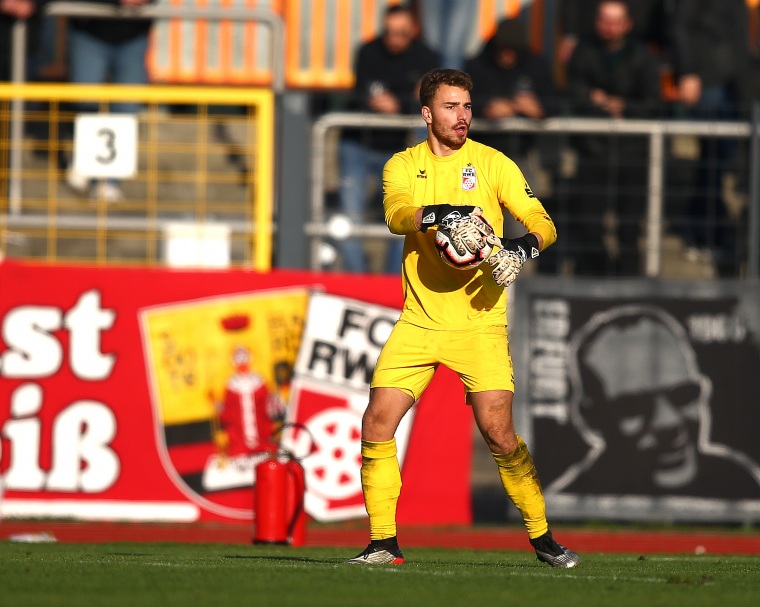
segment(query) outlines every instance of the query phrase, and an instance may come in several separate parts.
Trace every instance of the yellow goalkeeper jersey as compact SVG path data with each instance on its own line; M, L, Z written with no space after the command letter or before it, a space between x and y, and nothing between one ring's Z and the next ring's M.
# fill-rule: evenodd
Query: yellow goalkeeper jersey
M463 146L452 155L442 157L433 154L426 141L396 154L386 162L383 173L384 209L386 223L392 233L405 235L402 281L404 296L404 307L400 318L413 324L432 329L465 330L483 326L506 324L506 290L495 283L491 275L491 267L485 262L478 268L467 270L454 269L444 263L439 256L434 244L435 228L423 233L415 230L413 217L418 207L442 203L480 206L498 236L503 236L503 209L507 209L529 231L542 235L544 249L556 241L556 228L540 201L534 196L517 165L502 153L490 147L468 139Z

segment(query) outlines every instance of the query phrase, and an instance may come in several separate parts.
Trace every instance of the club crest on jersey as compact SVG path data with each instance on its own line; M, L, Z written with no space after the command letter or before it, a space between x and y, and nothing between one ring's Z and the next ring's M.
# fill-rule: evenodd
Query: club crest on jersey
M470 191L475 189L477 185L476 169L473 166L469 165L462 168L462 189L466 191Z

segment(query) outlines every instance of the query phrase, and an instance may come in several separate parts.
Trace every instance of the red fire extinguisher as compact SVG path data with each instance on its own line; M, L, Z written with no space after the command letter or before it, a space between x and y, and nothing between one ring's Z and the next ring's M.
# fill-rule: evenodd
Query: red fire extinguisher
M254 491L254 543L302 545L305 543L306 515L304 508L305 476L302 464L290 453L283 450L271 450L269 458L256 466L256 483Z

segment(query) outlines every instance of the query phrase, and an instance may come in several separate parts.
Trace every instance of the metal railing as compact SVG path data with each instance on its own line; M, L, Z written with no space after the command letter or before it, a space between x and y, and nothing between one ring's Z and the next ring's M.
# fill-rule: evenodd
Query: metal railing
M126 7L84 2L68 2L62 1L46 4L43 9L45 15L97 18L152 19L179 19L223 21L260 22L270 28L272 33L271 50L273 80L272 87L276 94L284 91L285 75L284 24L280 15L268 9L218 6L205 8L167 6L151 4L138 7ZM25 60L27 29L25 20L17 20L14 25L12 78L13 82L23 82L25 78Z
M666 137L684 135L688 136L751 139L749 210L749 225L747 278L757 278L760 247L758 240L758 223L760 219L760 142L760 114L755 107L753 122L714 122L671 120L638 120L571 118L551 118L541 121L518 118L512 118L495 121L472 120L471 133L519 133L581 135L585 134L646 136L648 140L648 178L646 202L644 273L647 277L657 277L661 273L664 217L664 176L666 155L665 148ZM314 123L312 135L311 174L311 220L305 227L305 233L311 240L311 268L319 269L319 251L326 238L330 237L325 204L327 163L330 158L328 147L328 133L333 129L356 127L371 129L417 129L424 125L419 116L391 116L374 114L337 112L324 115ZM394 237L383 223L353 225L349 236L388 238Z
M125 7L83 2L52 2L44 6L44 14L52 16L84 16L91 18L152 19L160 18L189 19L203 19L221 21L258 21L272 29L271 51L273 78L272 89L277 95L284 90L284 26L281 16L267 9L255 9L235 7L214 7L204 8L149 5L137 7ZM10 136L11 142L9 195L11 212L17 213L21 203L21 171L22 165L21 142L23 137L22 114L22 103L20 99L13 99L11 106L11 115ZM12 47L12 82L18 84L25 82L26 65L27 25L25 20L17 20L14 25Z
M41 138L27 137L19 143L0 139L0 231L0 255L15 235L36 244L34 250L13 250L13 255L43 257L49 260L73 259L100 263L134 261L155 265L161 263L159 245L166 240L167 230L177 224L210 224L230 230L231 263L265 271L271 268L272 252L274 183L274 96L269 89L174 86L137 86L41 84L0 84L0 132L7 132L13 101L46 103L48 110L23 110L22 120L46 124L49 132ZM98 196L86 202L66 184L66 170L58 164L59 156L73 152L74 142L64 134L64 126L72 127L76 113L69 108L71 103L97 100L101 110L113 101L137 101L147 107L137 118L141 135L137 144L138 174L124 182L124 201L110 204ZM95 251L94 255L63 254L63 245L86 242ZM25 166L18 165L15 175L2 167L13 152L24 158ZM14 207L5 187L13 176L18 180L16 193L24 192ZM160 109L166 105L193 107L193 115L172 115ZM209 111L209 106L243 107L243 113L225 115ZM110 247L118 241L125 244L118 252ZM227 133L223 139L216 135L218 129ZM129 254L125 259L123 250L128 244Z

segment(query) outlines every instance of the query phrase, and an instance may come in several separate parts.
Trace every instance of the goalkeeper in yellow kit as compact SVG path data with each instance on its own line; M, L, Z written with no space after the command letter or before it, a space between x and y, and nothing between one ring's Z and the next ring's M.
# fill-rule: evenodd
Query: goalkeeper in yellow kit
M531 542L539 560L555 567L575 567L580 561L578 555L553 540L545 515L545 504L536 468L526 445L514 430L512 412L514 381L506 329L506 292L503 286L512 280L527 257L535 256L556 240L555 226L540 202L534 197L517 165L497 150L467 139L472 113L470 93L472 82L465 72L439 68L423 76L420 86L421 115L427 125L427 140L392 157L385 165L383 176L385 220L391 232L405 235L402 275L404 306L400 317L379 357L371 385L370 400L362 420L362 487L370 524L370 544L362 553L347 562L361 564L397 564L405 562L396 538L396 505L402 486L394 435L400 421L425 390L439 364L446 365L461 377L478 427L494 457L505 491L521 513ZM505 207L529 232L518 239L500 239L500 249L478 268L459 271L442 262L435 247L432 227L447 224L452 217L485 216L497 235L503 232L503 211Z

